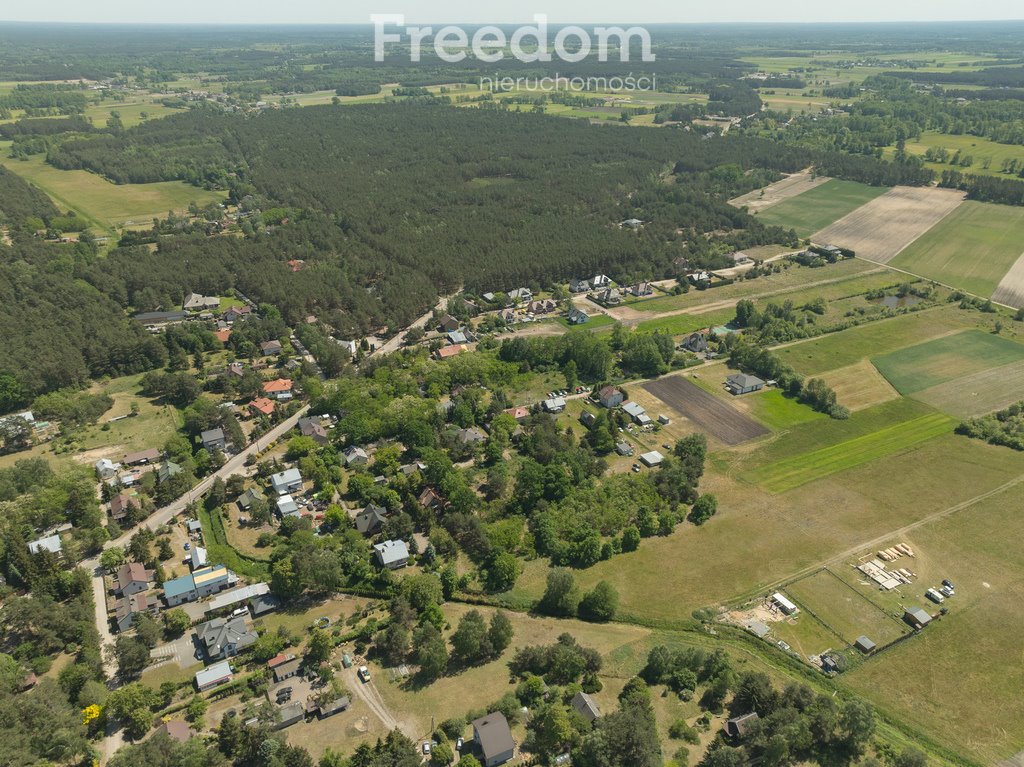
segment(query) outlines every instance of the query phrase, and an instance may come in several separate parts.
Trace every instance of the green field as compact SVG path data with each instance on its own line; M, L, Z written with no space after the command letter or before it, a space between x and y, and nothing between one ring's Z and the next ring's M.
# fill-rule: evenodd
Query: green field
M677 335L688 333L705 328L725 325L736 317L735 308L722 309L693 314L684 314L672 315L655 319L642 321L636 325L638 330L645 332L662 332Z
M1024 345L1009 340L1003 337L977 330L970 330L920 344L889 354L871 359L881 374L902 394L907 395L992 368L1024 360Z
M935 413L910 421L894 425L864 436L759 468L743 475L743 479L760 484L772 492L784 492L829 475L912 448L921 443L953 430L954 420L943 414Z
M37 155L25 161L5 160L6 167L37 186L49 195L61 210L76 210L99 229L109 233L125 225L138 225L151 226L153 217L165 217L169 210L182 211L193 201L201 205L225 199L227 193L207 191L181 182L166 182L118 185L85 170L60 170L45 163L43 156Z
M801 403L797 399L785 395L781 389L772 388L754 397L749 397L744 400L744 404L749 408L750 414L766 426L775 431L787 430L797 425L827 418L825 414L820 413Z
M783 201L757 214L758 220L767 225L776 225L795 229L800 236L806 237L828 226L864 204L888 191L886 187L873 187L855 182L832 179L826 183Z
M971 167L955 166L949 163L925 162L926 166L940 173L944 170L956 170L972 174L989 175L1010 178L1014 176L1001 173L1001 166L1004 160L1015 160L1019 163L1024 161L1024 146L998 143L986 138L964 134L960 135L943 134L928 130L916 141L910 140L906 142L907 153L923 156L928 148L945 148L951 156L960 150L962 156L970 156L973 160ZM895 155L895 147L884 150L887 156Z
M891 266L985 297L991 296L1001 279L1024 251L1024 208L967 201L894 258L891 262Z
M914 398L930 405L957 418L972 418L1005 408L1024 397L1024 361L989 369L934 386L914 394Z
M849 585L828 570L822 570L810 576L786 585L785 592L796 601L798 605L809 610L847 643L852 644L860 635L866 635L881 647L908 633L909 629L899 618L886 612L855 587Z

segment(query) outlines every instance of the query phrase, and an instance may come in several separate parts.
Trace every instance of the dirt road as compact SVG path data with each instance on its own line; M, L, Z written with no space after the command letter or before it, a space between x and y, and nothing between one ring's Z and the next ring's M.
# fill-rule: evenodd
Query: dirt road
M372 681L364 683L358 676L357 667L354 666L343 671L346 687L358 698L363 701L374 715L378 717L387 730L391 731L395 729L401 730L407 737L416 738L417 734L409 731L408 726L404 727L392 714Z
M430 310L417 319L408 327L404 329L395 336L387 341L368 356L381 356L392 353L401 348L409 331L415 328L425 328L427 324L433 316L434 311L440 311L444 309L448 301L456 294L452 294L440 297L436 305Z

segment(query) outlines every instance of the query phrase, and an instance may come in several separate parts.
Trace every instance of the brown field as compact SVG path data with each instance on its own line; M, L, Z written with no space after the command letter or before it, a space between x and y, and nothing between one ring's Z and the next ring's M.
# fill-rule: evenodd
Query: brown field
M915 394L914 398L924 402L942 411L959 418L971 418L1004 408L1024 398L1024 360L982 371L933 386Z
M839 402L852 411L864 409L896 398L900 395L867 359L854 364L824 373L819 376L835 391Z
M753 191L729 201L735 207L747 207L752 214L765 209L823 184L831 179L825 176L812 177L809 171L805 170L791 175L779 181L764 188Z
M643 388L679 412L719 442L731 446L769 434L768 429L697 386L683 376L676 375L644 384Z
M1002 278L992 296L993 301L1018 308L1024 307L1024 254L1022 254L1006 274Z
M854 250L857 257L885 264L954 210L963 202L964 196L962 192L932 188L896 187L888 192L867 203L838 221L813 235L811 239L819 244L833 244Z

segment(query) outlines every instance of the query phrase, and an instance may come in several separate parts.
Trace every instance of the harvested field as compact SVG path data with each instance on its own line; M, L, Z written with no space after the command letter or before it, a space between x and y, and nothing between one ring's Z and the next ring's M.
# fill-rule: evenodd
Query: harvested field
M992 295L992 301L1018 308L1024 307L1024 254L1022 254L1002 278Z
M928 388L915 394L915 398L955 417L962 418L972 418L1002 409L1024 398L1024 360L983 371Z
M789 176L762 189L754 191L728 201L735 207L747 207L752 214L770 207L778 203L828 182L830 177L822 176L813 179L809 169Z
M768 434L768 429L735 409L725 402L705 391L684 377L676 375L643 384L644 389L673 408L721 443L732 446Z
M806 237L854 212L867 203L889 192L888 187L875 187L851 181L832 179L825 184L794 198L789 199L758 214L758 220L767 225L775 225L794 230L802 237Z
M896 398L900 395L867 359L860 362L819 375L836 393L839 402L852 411L861 410Z
M1000 366L1024 360L1024 346L1008 339L978 330L970 330L917 345L872 359L880 373L902 394L908 395L964 377L973 375Z
M760 484L772 492L785 492L818 479L912 448L933 438L952 431L954 424L953 419L941 413L935 413L885 428L861 437L765 466L743 474L744 479Z
M813 235L811 240L820 244L832 244L854 250L857 257L885 264L962 204L964 197L963 192L934 188L897 187L871 201Z

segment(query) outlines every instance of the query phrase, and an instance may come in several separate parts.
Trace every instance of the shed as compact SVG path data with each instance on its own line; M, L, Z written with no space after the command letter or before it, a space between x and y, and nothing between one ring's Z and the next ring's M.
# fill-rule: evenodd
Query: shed
M751 712L746 714L727 720L725 729L728 736L732 738L740 738L748 731L751 725L758 721L759 715L755 712Z
M549 413L559 413L565 410L566 404L566 400L562 397L555 397L545 400L543 403L543 409Z
M866 636L862 635L856 639L854 646L864 654L870 654L876 647L876 643Z
M919 607L906 608L903 618L903 620L916 629L921 629L933 620L927 611Z
M654 467L660 465L664 460L664 456L658 451L651 451L641 455L640 460L643 464L649 467Z
M195 675L195 682L197 689L201 692L231 681L233 678L233 674L229 661L221 661L198 671Z
M780 592L777 592L772 595L771 600L784 614L789 615L795 614L798 610L796 605L784 595Z
M317 715L319 719L324 719L348 709L350 705L350 699L344 696L325 704L320 705L317 710Z
M282 706L279 710L280 718L279 722L275 725L275 729L283 729L304 720L305 716L305 706L300 701L294 701Z
M632 456L634 452L634 448L628 442L623 441L616 443L615 449L617 454L621 456Z

